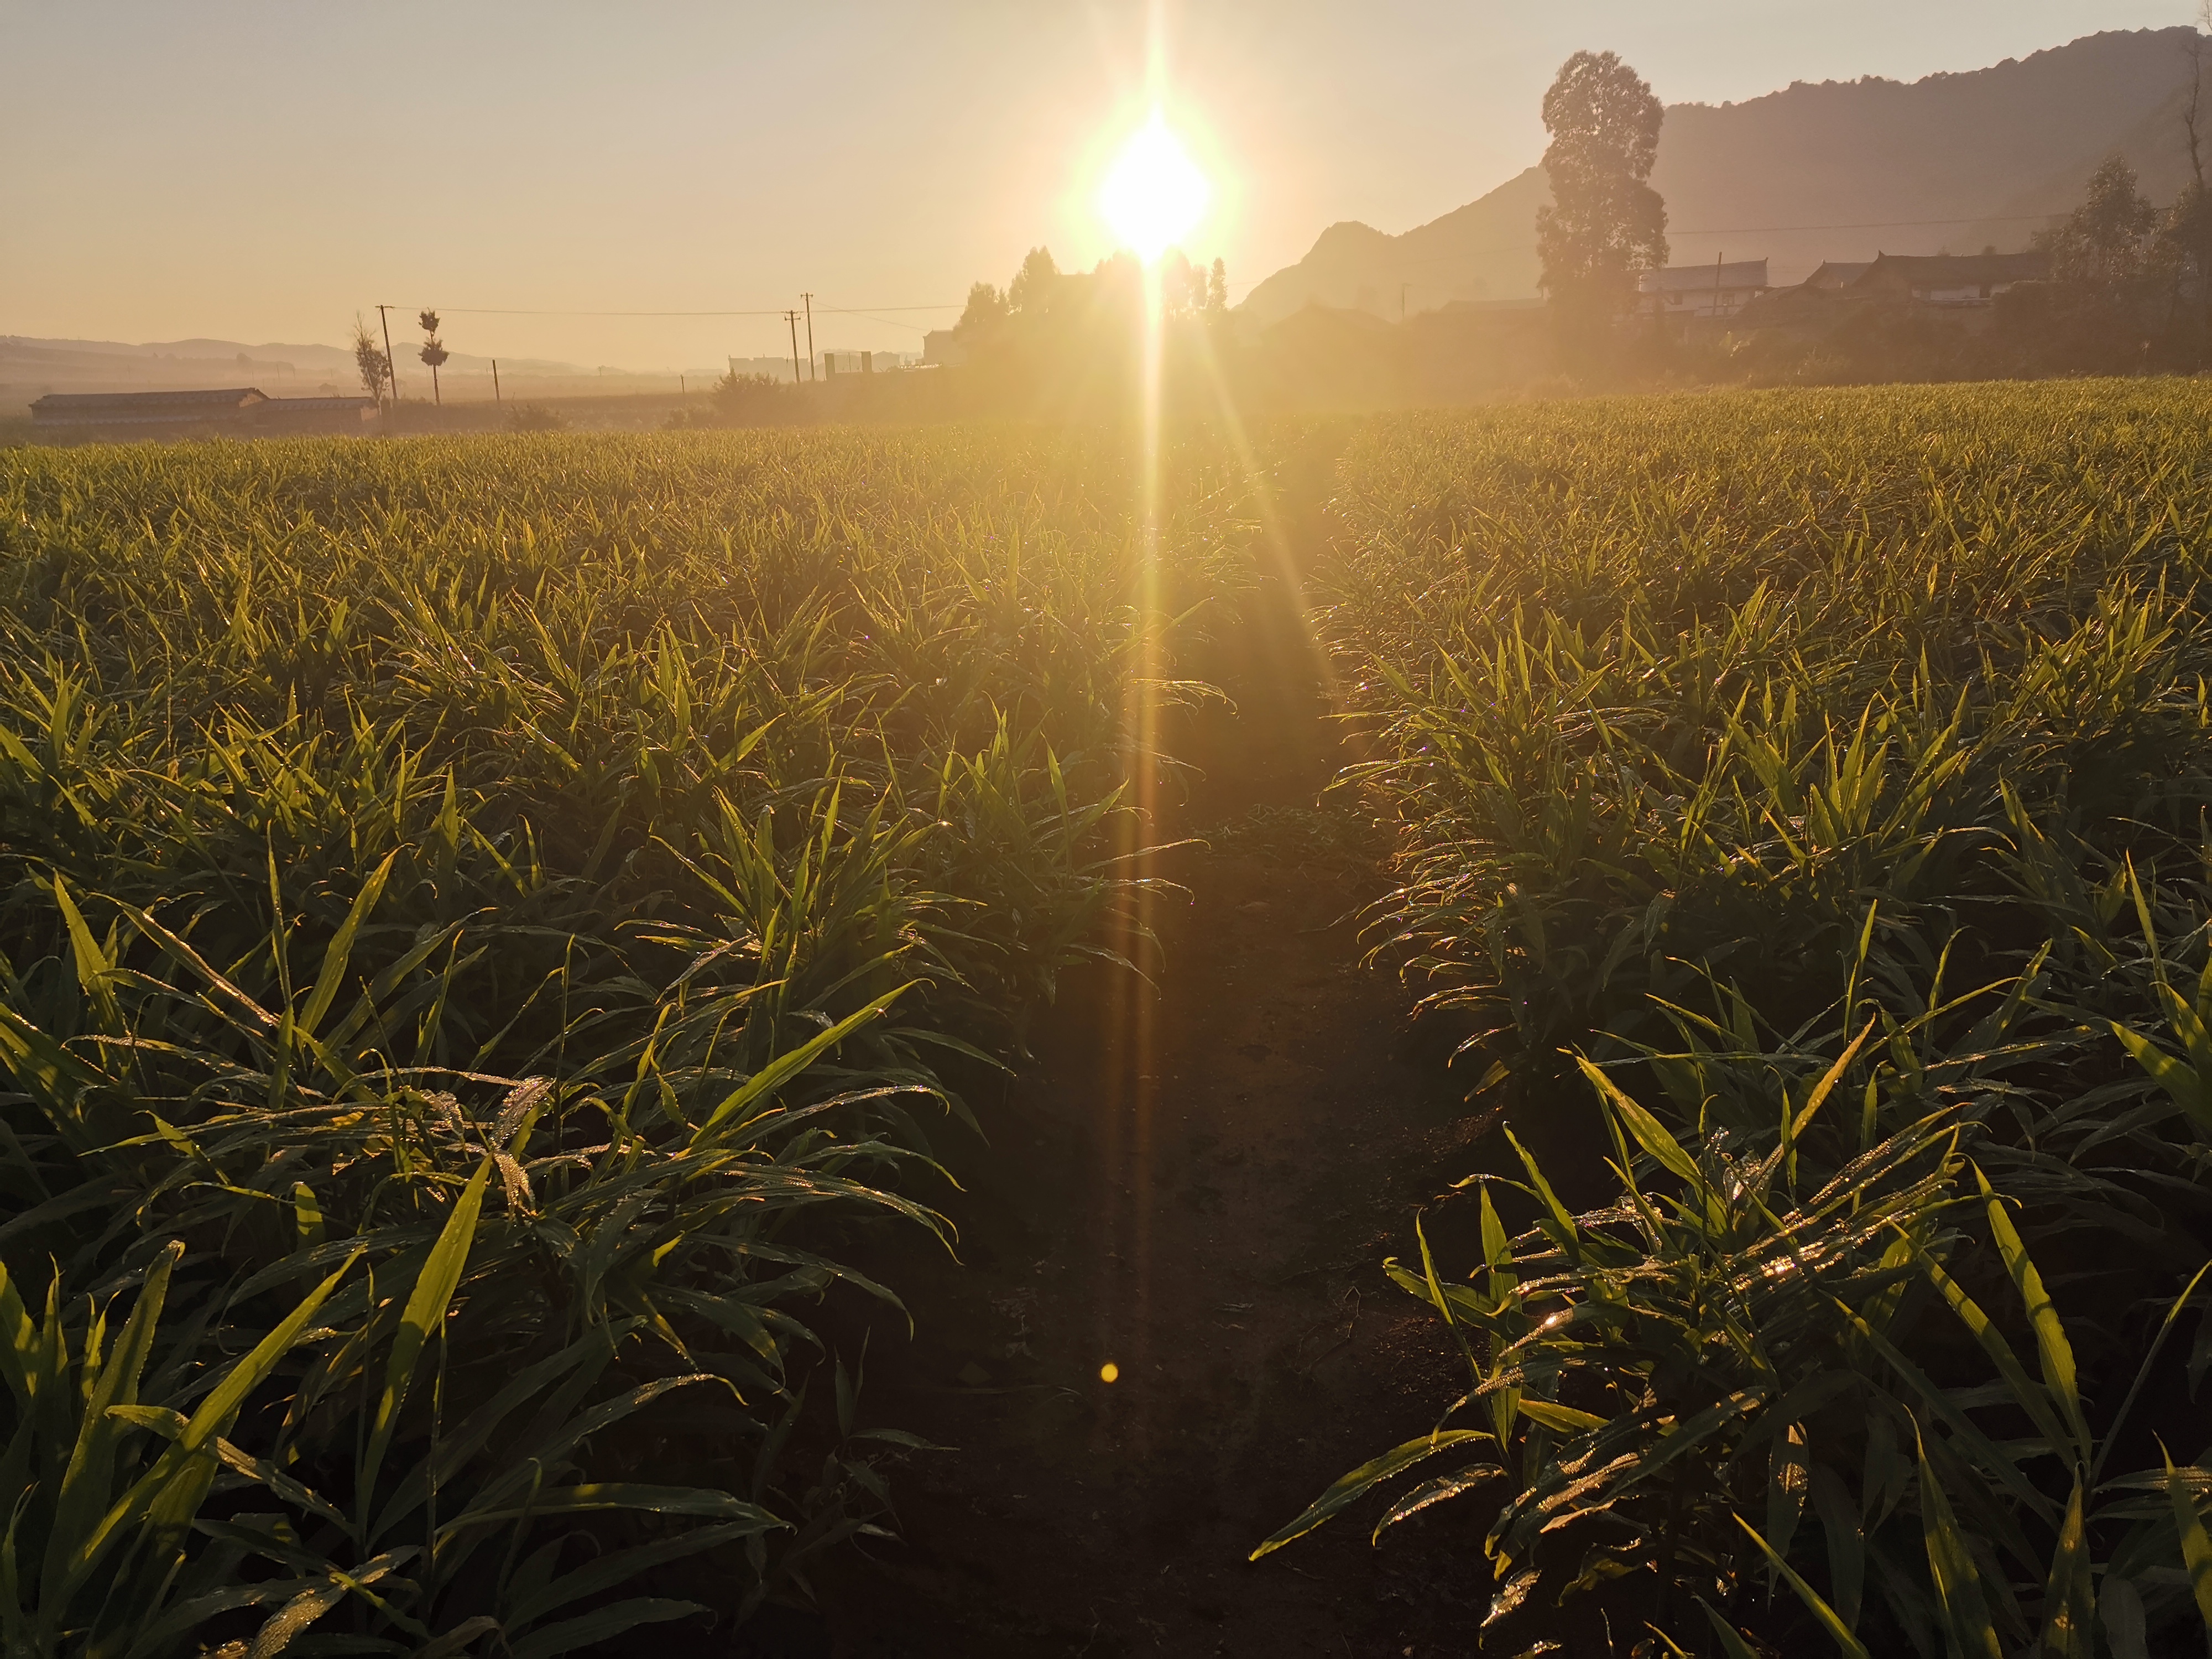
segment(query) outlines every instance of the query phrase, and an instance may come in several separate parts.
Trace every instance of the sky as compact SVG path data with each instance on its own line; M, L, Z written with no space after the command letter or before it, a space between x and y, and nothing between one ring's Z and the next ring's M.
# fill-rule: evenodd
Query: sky
M1325 226L1352 218L1395 234L1475 198L1540 157L1540 98L1561 59L1580 47L1618 50L1668 102L1741 100L1802 81L1967 70L2100 31L2190 22L2196 0L1557 0L1547 5L1449 0L806 0L795 4L576 0L0 0L0 335L144 341L198 337L343 344L356 313L437 307L451 349L639 368L693 368L787 349L781 311L811 292L820 347L917 349L923 329L948 325L973 280L1006 281L1030 246L1048 245L1064 268L1087 267L1112 247L1094 203L1100 176L1155 97L1215 187L1188 252L1226 262L1233 295L1303 254Z

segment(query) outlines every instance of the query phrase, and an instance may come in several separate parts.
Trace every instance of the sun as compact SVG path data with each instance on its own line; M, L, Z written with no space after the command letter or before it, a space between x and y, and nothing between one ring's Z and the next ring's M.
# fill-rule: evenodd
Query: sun
M1124 145L1100 188L1097 208L1117 239L1149 265L1191 232L1204 215L1212 192L1205 176L1157 109Z

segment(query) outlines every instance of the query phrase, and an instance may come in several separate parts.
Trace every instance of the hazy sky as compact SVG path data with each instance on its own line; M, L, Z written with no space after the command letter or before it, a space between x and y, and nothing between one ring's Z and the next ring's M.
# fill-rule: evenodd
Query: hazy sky
M470 308L575 312L776 310L813 289L820 345L909 348L953 313L913 310L825 319L826 308L957 302L977 276L1004 282L1030 244L1047 242L1065 266L1088 265L1108 248L1091 197L1109 150L1143 112L1147 6L1139 0L787 0L777 5L642 1L0 0L0 333L138 340L197 337L341 343L354 314L379 302L443 307L453 349L635 367L690 367L784 348L777 319L465 314ZM1217 204L1188 251L1225 258L1236 290L1302 255L1322 227L1351 217L1395 233L1471 200L1539 157L1540 94L1560 59L1581 46L1620 50L1668 101L1742 100L1802 80L1968 70L2099 31L2190 21L2192 0L1166 0L1168 112L1217 181Z

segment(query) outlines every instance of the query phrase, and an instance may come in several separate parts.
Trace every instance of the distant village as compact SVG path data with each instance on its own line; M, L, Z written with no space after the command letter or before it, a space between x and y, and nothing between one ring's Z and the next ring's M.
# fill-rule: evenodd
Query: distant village
M1859 300L1906 304L1955 313L1987 312L2000 296L2023 283L2045 281L2051 273L2051 256L2041 249L2001 254L1992 249L1976 255L1880 256L1869 262L1825 262L1801 283L1778 289L1768 284L1766 258L1674 266L1642 275L1638 283L1638 312L1669 319L1723 319L1745 326L1820 326L1832 321L1840 307Z
M2037 250L1964 255L1881 255L1867 261L1826 261L1796 284L1772 285L1766 258L1670 266L1639 276L1633 311L1650 332L1690 345L1775 335L1809 340L1828 337L1855 313L1919 314L1968 336L1989 330L2006 295L2051 278L2050 253ZM1265 393L1259 401L1308 405L1469 395L1536 373L1539 367L1510 343L1535 322L1540 301L1459 304L1414 314L1402 330L1363 309L1315 306L1266 330L1242 326L1243 353L1263 365L1245 380ZM368 395L270 396L254 387L46 393L30 405L33 435L49 441L175 436L271 437L374 432L392 423L392 412ZM741 425L797 418L868 418L866 383L915 371L973 370L990 349L970 327L931 330L920 354L832 349L791 356L730 358L719 406L714 395L654 398L649 424L714 424L717 407ZM400 429L473 429L496 419L524 429L569 423L536 403L495 410L479 401L452 404L453 418L410 403ZM904 417L932 411L910 396L880 401ZM817 393L805 410L790 398Z

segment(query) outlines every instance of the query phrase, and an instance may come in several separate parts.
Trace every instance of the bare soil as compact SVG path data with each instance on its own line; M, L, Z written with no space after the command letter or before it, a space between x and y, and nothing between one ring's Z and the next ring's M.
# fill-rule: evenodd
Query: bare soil
M1032 1040L1036 1060L980 1112L986 1138L939 1149L963 1188L933 1198L958 1228L957 1261L914 1251L884 1263L915 1318L879 1317L872 1334L865 1412L953 1449L911 1458L896 1474L901 1539L847 1554L816 1578L829 1652L838 1656L1237 1654L1350 1656L1469 1653L1492 1585L1480 1547L1483 1506L1450 1505L1404 1524L1379 1551L1352 1515L1255 1565L1248 1555L1343 1472L1429 1427L1466 1377L1442 1325L1382 1274L1386 1255L1414 1256L1413 1214L1478 1160L1473 1145L1489 1126L1441 1062L1407 1042L1411 992L1363 963L1356 913L1383 888L1371 852L1328 841L1351 817L1312 811L1347 756L1290 584L1274 580L1221 647L1236 707L1188 714L1169 746L1200 767L1186 803L1162 812L1164 830L1207 834L1213 848L1171 854L1162 869L1186 890L1152 915L1163 950L1152 983L1103 971L1072 980ZM764 1627L754 1650L785 1651Z

